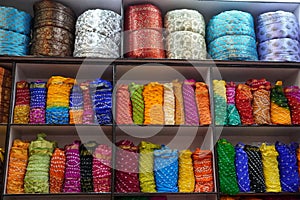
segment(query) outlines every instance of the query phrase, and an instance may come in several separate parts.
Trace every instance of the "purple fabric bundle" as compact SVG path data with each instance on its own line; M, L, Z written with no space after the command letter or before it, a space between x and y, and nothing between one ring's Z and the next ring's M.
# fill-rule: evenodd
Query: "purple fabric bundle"
M192 80L185 80L183 86L183 97L184 101L185 119L185 124L188 125L199 125L199 119L197 107L195 99L195 80L191 79Z

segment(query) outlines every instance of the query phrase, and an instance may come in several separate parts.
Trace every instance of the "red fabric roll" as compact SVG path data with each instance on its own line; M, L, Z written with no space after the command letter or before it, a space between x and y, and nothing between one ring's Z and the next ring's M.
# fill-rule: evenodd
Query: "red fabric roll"
M117 124L133 124L132 117L132 107L130 98L130 94L128 90L128 85L127 85L122 84L117 87L117 91L116 95L117 99L116 105L116 120Z
M254 124L253 112L252 103L253 97L251 92L250 87L244 84L240 84L237 86L236 93L236 106L240 115L241 121L243 125L250 125Z

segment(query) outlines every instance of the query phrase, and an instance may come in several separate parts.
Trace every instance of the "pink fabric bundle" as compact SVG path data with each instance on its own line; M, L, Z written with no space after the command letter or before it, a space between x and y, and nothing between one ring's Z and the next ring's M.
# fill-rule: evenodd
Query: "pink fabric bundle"
M130 94L128 90L128 85L127 85L122 84L117 87L116 97L117 99L116 106L116 120L117 124L133 124L132 117L132 107L130 98Z

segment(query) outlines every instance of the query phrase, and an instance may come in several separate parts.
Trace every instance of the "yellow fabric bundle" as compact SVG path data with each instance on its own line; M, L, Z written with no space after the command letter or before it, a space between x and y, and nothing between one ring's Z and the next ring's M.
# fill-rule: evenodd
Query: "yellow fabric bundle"
M144 97L145 107L144 124L164 124L163 102L163 94L164 90L163 85L158 83L159 82L150 82L150 83L144 86L143 97Z
M178 180L179 192L194 192L195 184L195 178L193 168L192 152L189 150L184 150L180 152L179 157L179 178Z
M173 84L171 83L165 83L164 86L164 114L165 124L168 125L174 125L175 123L175 101L173 88Z
M28 105L16 105L14 108L14 123L19 124L28 124L29 120L29 118L30 106Z
M179 80L175 80L172 82L173 86L174 93L175 99L175 123L176 125L180 125L185 123L185 117L183 101L182 86L182 82L177 81Z

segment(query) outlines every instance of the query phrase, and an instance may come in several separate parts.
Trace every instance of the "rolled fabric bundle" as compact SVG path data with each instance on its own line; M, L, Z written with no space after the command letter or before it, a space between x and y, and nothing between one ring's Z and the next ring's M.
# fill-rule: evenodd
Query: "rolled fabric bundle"
M139 177L141 192L147 193L148 192L156 192L156 188L154 174L154 153L153 155L154 150L158 149L162 146L148 142L142 141L139 145Z
M253 114L254 122L257 124L271 124L270 110L271 104L270 93L271 87L271 83L265 79L255 80L257 79L249 79L246 84L250 86L251 88L252 93L253 97L252 105L253 109Z
M214 40L223 36L228 35L247 35L252 37L255 38L254 26L254 22L253 18L251 14L246 12L235 10L229 10L231 11L226 11L212 17L207 25L206 33L207 31L206 38L208 43L210 43Z
M132 107L130 99L130 93L128 89L128 85L122 84L121 84L117 86L116 99L116 123L119 124L133 124L132 117Z
M178 184L179 192L194 192L195 186L195 180L193 168L192 152L189 150L181 150L179 154L179 173Z
M38 80L39 81L31 82L30 85L30 118L29 123L38 124L44 124L46 123L45 114L47 95L47 93L46 82Z
M28 162L28 156L29 158L28 152L28 148L30 144L27 142L22 141L18 139L15 139L10 150L7 174L7 178L6 193L9 194L20 194L24 193L24 179Z
M248 158L247 154L244 150L245 145L242 143L238 143L235 147L235 163L237 179L238 184L240 192L250 192L250 182L249 175L248 162Z
M237 109L235 104L236 86L234 82L229 82L227 83L226 84L226 88L227 106L227 124L230 125L240 125L241 123L240 116Z
M217 143L218 163L219 180L220 184L220 191L225 194L232 195L239 193L239 189L237 181L235 163L235 153L234 146L225 139L219 139Z
M93 155L96 148L98 146L96 142L87 142L89 143L81 144L80 147L80 173L81 179L80 177L81 188L81 192L92 192L94 191L93 184Z
M43 26L35 30L35 34L31 40L36 42L40 40L44 40L45 41L50 40L58 42L62 44L64 44L72 50L73 49L74 35L68 31L64 29L58 27L52 26Z
M289 38L300 41L299 40L299 25L296 17L293 13L280 10L279 11L271 12L267 12L259 15L257 19L257 38L260 43L268 40L282 38Z
M199 125L199 119L197 107L195 99L195 80L191 79L189 80L185 80L183 84L182 90L184 103L185 118L185 124L188 125Z
M157 82L150 82L150 83L144 86L143 95L145 107L144 116L144 124L158 124L163 125L164 123L163 103L163 94L164 90L163 85Z
M164 17L164 26L169 34L177 31L189 31L201 34L204 38L205 36L205 23L204 18L201 13L196 10L186 9L176 9L178 10L173 10L166 13Z
M191 59L202 60L206 59L206 46L205 39L202 35L198 33L194 33L190 31L178 31L170 33L167 37L166 42L166 44L167 58L174 59Z
M292 124L300 125L300 88L297 86L289 86L291 87L286 87L284 90L285 95L288 101L288 104L291 111L291 120Z
M251 90L249 86L245 84L238 84L236 91L236 106L238 110L241 120L241 121L243 125L250 125L254 124L253 111L252 105L253 97Z
M166 146L162 145L161 149L158 150L154 150L154 168L156 187L157 192L178 192L178 186L177 188L178 178L178 150L174 149L174 150L171 149Z
M262 156L260 151L258 147L255 146L245 145L244 150L247 154L248 158L248 164L250 183L250 188L252 192L258 193L262 193L266 191L265 181L263 171Z
M36 40L32 45L31 47L30 54L37 56L47 56L64 57L71 56L72 54L72 49L70 49L70 46L72 45L67 45L57 41L51 40Z
M179 80L176 80L172 81L174 93L175 99L175 123L176 125L180 125L185 123L185 119L184 106L182 90L182 82L177 81Z
M112 168L111 170L112 154L112 150L111 146L105 145L98 145L94 152L93 161L93 184L94 192L110 192L111 190L111 174Z
M94 122L94 115L93 106L90 94L90 89L89 87L90 81L87 81L80 83L80 87L83 93L83 120L82 118L83 124L93 124Z
M116 157L116 178L115 191L118 192L122 193L133 192L140 192L138 173L139 172L138 165L139 167L138 154L138 147L134 145L131 141L127 140L122 140L116 143L117 147L118 146Z
M108 81L99 78L89 83L89 85L91 97L93 104L94 111L96 116L96 120L100 125L107 124L111 124L113 119L112 114L112 84Z
M144 108L145 108L143 96L143 91L144 87L143 85L135 84L134 82L130 84L129 83L128 89L129 87L131 101L132 103L132 114L133 122L136 124L143 124L144 122Z
M174 125L175 123L175 99L173 87L173 83L165 83L164 85L163 83L164 89L164 97L163 101L164 113L164 124L167 125Z
M280 39L276 39L268 40L258 44L258 47L259 59L265 61L292 61L299 62L300 60L300 55L299 57L300 51L300 45L299 41L293 39L287 38L278 38Z
M55 149L52 155L50 163L49 178L50 189L50 193L61 193L63 190L63 186L65 174L65 170L66 158L65 152L63 149L55 148Z
M290 109L288 105L288 101L284 94L283 86L282 85L282 81L277 81L275 85L272 87L271 92L271 122L274 124L290 125L291 123Z
M49 187L50 189L49 180L49 176L50 160L53 152L56 146L54 142L48 141L45 139L46 135L47 134L41 133L37 135L37 140L31 142L29 146L29 160L24 180L24 187L25 193L49 193Z
M30 96L29 83L28 83L25 81L20 81L16 83L15 105L14 108L14 123L19 124L28 124L29 120L30 108Z
M207 125L211 124L211 119L210 104L210 100L208 86L203 82L196 82L195 87L196 85L195 93L197 108L198 108L199 122L200 125Z
M214 101L215 109L214 107L215 120L215 124L218 125L225 125L227 124L226 120L227 116L227 104L226 87L226 82L223 80L213 80Z
M73 144L72 144L65 146L66 163L65 168L65 175L63 187L63 192L70 193L77 193L81 192L80 173L80 150L79 152L80 145L80 141L74 141Z
M263 170L265 181L266 188L266 192L281 192L280 178L279 173L278 163L277 158L279 154L278 153L275 148L275 145L268 145L265 143L263 143L260 148L260 149L262 156Z
M83 93L79 85L74 85L72 89L70 94L69 107L70 107L69 114L70 120L69 118L69 123L72 124L82 124L83 122L83 103L84 105L83 97Z
M297 149L299 145L297 143L293 142L291 144L287 145L280 142L276 142L275 145L276 149L279 154L278 159L280 178L280 180L282 192L298 192L299 190L299 182L298 169L297 162L296 149Z

